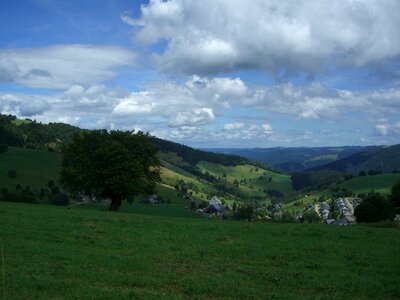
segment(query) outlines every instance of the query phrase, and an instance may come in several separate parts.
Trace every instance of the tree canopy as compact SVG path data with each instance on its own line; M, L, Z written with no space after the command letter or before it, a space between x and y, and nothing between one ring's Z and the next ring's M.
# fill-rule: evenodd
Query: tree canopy
M386 198L381 195L377 193L371 192L367 196L360 205L356 207L354 215L356 216L358 222L373 222L384 221L390 219L394 216L394 210L390 202Z
M117 211L121 205L121 201L129 196L145 193L152 193L156 182L160 181L159 165L160 165L157 155L158 150L148 135L141 132L134 134L130 132L98 130L96 131L84 132L79 135L75 135L72 142L63 148L62 153L62 168L60 180L64 187L73 192L81 192L87 195L109 198L111 198L110 210Z
M391 192L390 199L397 213L400 213L400 181L393 186Z

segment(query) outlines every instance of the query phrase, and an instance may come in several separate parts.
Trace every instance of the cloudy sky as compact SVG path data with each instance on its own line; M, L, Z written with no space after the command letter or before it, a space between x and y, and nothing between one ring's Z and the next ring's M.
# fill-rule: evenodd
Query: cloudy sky
M400 0L343 0L339 1L317 0L172 0L168 1L100 0L0 0L0 112L45 122L64 122L81 127L147 131L159 137L196 147L247 147L363 145L400 143Z

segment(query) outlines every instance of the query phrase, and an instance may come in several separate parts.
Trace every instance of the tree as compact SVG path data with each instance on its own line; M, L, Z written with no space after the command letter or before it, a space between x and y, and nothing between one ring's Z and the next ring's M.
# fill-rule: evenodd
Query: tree
M399 180L392 188L390 198L391 202L395 209L397 213L400 213L400 182Z
M320 216L318 214L315 210L308 210L303 213L304 220L308 222L309 223L319 223L321 220Z
M355 208L354 214L359 222L375 222L388 220L394 216L394 210L390 202L384 197L377 193L371 192L367 196L360 205Z
M111 198L110 211L118 211L121 204L122 200L130 196L146 193L148 194L154 191L155 183L160 181L160 173L159 169L160 163L157 157L158 148L151 142L150 136L139 131L135 134L130 132L98 130L94 131L85 132L80 135L75 135L72 142L62 149L62 168L60 180L64 187L73 192L82 192L88 195L100 197Z

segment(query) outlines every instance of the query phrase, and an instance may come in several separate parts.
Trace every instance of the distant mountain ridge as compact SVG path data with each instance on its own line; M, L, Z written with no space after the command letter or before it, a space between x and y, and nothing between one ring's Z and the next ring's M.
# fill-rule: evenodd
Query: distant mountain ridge
M238 155L267 164L279 170L290 172L298 172L322 166L363 151L383 148L381 146L345 146L341 147L294 147L286 148L282 147L266 148L205 148L201 150L211 151L218 153Z
M395 171L400 171L400 144L398 145L389 146L377 148L369 148L364 151L357 153L347 157L325 165L314 168L311 170L330 170L339 172L344 173L350 173L355 175L362 171L377 170L381 171L384 173L389 173Z

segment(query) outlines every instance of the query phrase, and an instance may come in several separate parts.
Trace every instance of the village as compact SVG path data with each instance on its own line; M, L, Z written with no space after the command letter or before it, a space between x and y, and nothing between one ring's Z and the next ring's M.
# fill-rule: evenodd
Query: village
M249 216L249 220L280 221L294 221L301 223L306 222L304 215L310 212L314 212L317 217L315 222L333 225L351 225L357 223L354 214L355 208L362 203L362 199L357 197L340 197L330 201L329 205L327 201L315 204L310 203L305 206L304 213L298 213L292 218L287 217L288 214L285 210L285 205L282 203L276 203L267 207L265 206L252 209L252 217ZM198 203L191 198L190 194L182 196L191 203L190 207L185 207L192 210L198 215L207 218L229 219L235 217L242 206L235 203L233 206L225 203L216 196L212 196L208 202ZM155 194L142 198L141 203L154 205L166 203Z

